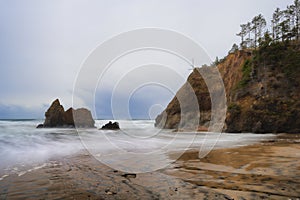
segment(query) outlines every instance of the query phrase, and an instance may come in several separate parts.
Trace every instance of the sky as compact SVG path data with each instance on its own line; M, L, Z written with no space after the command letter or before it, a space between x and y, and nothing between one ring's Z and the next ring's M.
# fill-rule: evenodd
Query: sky
M293 0L209 0L163 0L144 1L132 0L43 0L0 0L0 119L15 118L44 118L44 113L54 99L59 98L66 109L73 105L73 89L82 66L93 50L109 39L121 33L137 29L152 27L175 31L192 39L201 46L212 60L217 56L221 58L227 55L233 43L239 43L239 38L235 35L239 30L239 25L249 21L258 14L263 14L269 23L273 12L277 7L284 9L287 5L292 4ZM175 92L184 82L190 72L188 68L180 59L164 55L156 55L157 52L144 52L143 56L136 53L132 59L123 58L115 64L116 70L112 70L108 75L98 82L97 89L94 94L96 101L82 104L88 107L92 107L94 118L112 118L111 97L115 95L117 100L115 104L120 105L127 103L128 111L132 118L152 118L162 110L173 97ZM137 57L146 59L149 66L149 58L159 58L155 62L168 62L160 68L152 67L158 71L139 70L133 71L126 83L130 82L137 77L150 77L159 74L163 77L172 77L170 88L164 88L154 84L141 87L137 86L128 100L128 93L125 101L121 101L127 91L124 83L117 94L113 94L113 85L125 74L126 63L130 63L128 66L141 66L144 62L131 63ZM173 65L174 69L163 74L166 65ZM122 70L117 70L122 65ZM117 71L120 75L114 75ZM81 99L83 103L86 99Z

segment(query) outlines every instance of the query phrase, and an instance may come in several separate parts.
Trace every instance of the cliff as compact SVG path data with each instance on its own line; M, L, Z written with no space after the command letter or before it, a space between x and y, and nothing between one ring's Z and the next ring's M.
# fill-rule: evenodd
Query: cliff
M300 132L300 46L299 42L291 42L287 43L277 43L269 45L264 45L257 50L242 50L231 53L218 64L217 67L223 79L227 100L227 110L225 124L223 130L226 132L244 132L267 133L289 132L290 133ZM184 101L188 102L190 97L185 88L185 85L189 84L195 92L201 112L197 115L192 115L199 117L198 130L206 130L211 122L211 110L210 97L205 82L197 70L193 70L184 86L179 90L174 98L169 104L163 113L156 118L156 127L178 129L180 123L184 117L181 113L181 109L178 100L178 96ZM197 108L190 107L190 113ZM194 118L189 115L189 119ZM214 67L208 67L213 70ZM203 70L203 67L198 70Z
M211 108L211 101L208 89L204 80L200 74L198 70L194 69L187 81L179 90L176 95L168 105L164 112L159 115L156 119L156 126L170 129L174 128L179 129L195 129L194 125L195 123L195 115L198 120L200 124L208 126L207 124L210 120L211 116L210 110ZM198 111L201 110L201 112Z

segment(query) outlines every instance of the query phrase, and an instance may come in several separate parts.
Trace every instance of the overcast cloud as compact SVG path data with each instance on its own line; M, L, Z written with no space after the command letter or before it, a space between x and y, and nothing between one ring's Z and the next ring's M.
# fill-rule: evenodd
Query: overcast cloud
M233 43L239 43L239 38L235 35L239 30L239 25L248 21L258 14L263 14L269 22L273 12L277 7L284 9L292 0L209 0L166 0L162 1L114 0L101 1L95 0L48 0L43 1L37 0L0 0L0 118L43 118L44 112L50 102L59 97L66 108L72 105L72 94L74 82L81 65L92 50L112 36L135 29L147 27L154 27L173 30L181 33L191 38L201 45L212 59L225 56ZM167 92L163 95L163 90L159 89L156 91L162 91L161 95L153 95L153 99L143 94L142 90L135 94L136 98L130 101L130 109L134 118L144 118L152 104L158 103L165 106L173 96L172 92ZM109 118L111 112L108 108L111 91L109 83L99 86L107 90L99 90L96 95L100 99L96 102L97 118ZM184 78L174 84L174 89L178 89L187 77L189 65L182 69L181 62L174 59L167 64L173 64ZM147 95L152 88L147 88L143 93ZM117 77L121 75L116 73L111 75Z

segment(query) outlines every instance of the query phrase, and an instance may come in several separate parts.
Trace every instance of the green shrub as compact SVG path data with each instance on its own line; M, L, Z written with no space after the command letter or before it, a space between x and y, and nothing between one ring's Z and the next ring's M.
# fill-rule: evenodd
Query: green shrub
M247 59L244 63L242 69L242 80L239 82L238 87L238 88L242 88L246 86L249 82L251 79L250 74L251 76L252 66L253 66L252 61L251 59Z
M228 110L233 113L240 113L241 112L241 108L238 104L234 103L232 103L228 106Z

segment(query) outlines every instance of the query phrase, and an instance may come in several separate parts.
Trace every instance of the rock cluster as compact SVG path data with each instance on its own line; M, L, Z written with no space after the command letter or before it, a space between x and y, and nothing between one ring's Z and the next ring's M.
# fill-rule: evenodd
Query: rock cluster
M66 112L63 107L60 103L58 99L56 99L51 105L47 111L46 110L45 116L46 118L43 124L39 124L36 128L41 128L62 127L66 127L90 128L94 128L95 121L92 117L91 113L88 109L84 108L75 109L71 108L69 108Z

